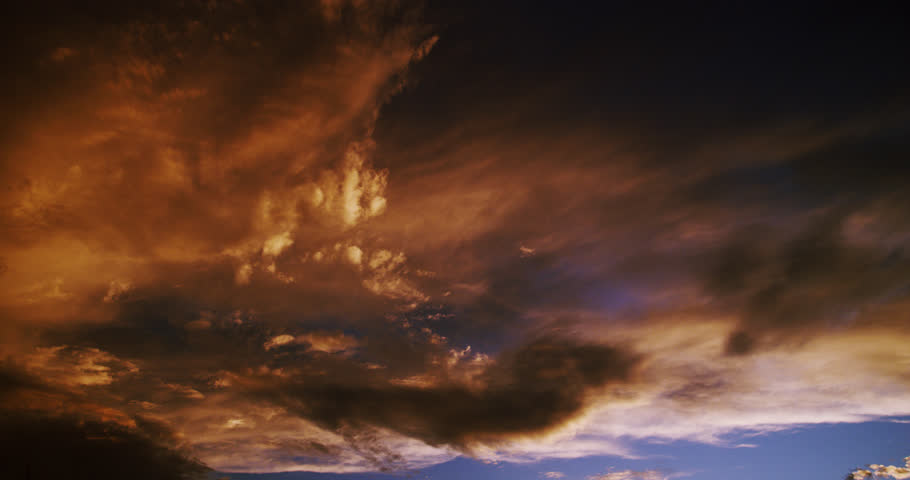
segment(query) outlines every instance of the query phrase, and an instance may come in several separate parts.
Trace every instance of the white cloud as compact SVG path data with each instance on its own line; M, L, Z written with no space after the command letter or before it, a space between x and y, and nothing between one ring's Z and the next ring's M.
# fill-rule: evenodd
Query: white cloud
M226 392L208 395L205 399L167 412L160 412L160 418L179 424L180 429L192 443L201 460L214 469L242 473L308 472L342 473L373 472L376 468L376 460L384 460L376 455L376 451L364 451L341 434L321 428L284 409L260 404L236 397ZM421 442L384 429L371 429L368 434L371 440L408 460L413 468L423 468L450 460L458 455L443 447L433 447ZM302 460L300 448L315 445L333 453L331 462Z
M724 339L732 326L730 322L693 319L677 320L668 323L604 328L603 339L628 345L648 358L638 375L641 381L633 384L607 387L582 415L545 436L501 444L494 448L477 448L477 457L492 461L532 462L550 458L573 458L608 454L635 458L637 453L627 447L629 439L658 442L681 440L728 446L748 447L736 439L737 435L779 431L809 424L861 422L884 417L910 415L910 389L906 382L906 369L910 362L910 336L897 334L893 331L844 332L815 339L798 349L784 349L760 352L744 357L732 357L724 354ZM590 339L598 338L597 329L585 327L579 329Z
M611 472L598 475L589 476L587 480L666 480L668 477L662 472L655 470L636 471L630 470L624 470L622 471Z

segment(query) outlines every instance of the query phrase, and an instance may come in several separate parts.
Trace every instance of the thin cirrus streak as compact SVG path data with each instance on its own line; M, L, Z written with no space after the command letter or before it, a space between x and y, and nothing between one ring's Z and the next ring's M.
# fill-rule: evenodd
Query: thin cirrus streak
M863 107L799 104L791 111L772 103L735 116L713 105L741 98L715 83L697 107L672 94L630 97L628 84L649 91L658 76L680 89L693 88L683 71L661 76L662 58L642 39L637 56L599 47L637 36L616 24L592 37L509 40L494 32L531 27L470 22L489 13L466 7L468 21L440 5L403 2L187 2L166 6L23 7L9 33L23 46L10 57L16 73L3 81L5 111L18 112L0 122L0 316L0 418L3 448L43 475L37 453L45 432L55 440L44 448L92 451L65 461L103 477L133 470L151 478L184 478L208 472L399 472L425 468L464 456L488 462L524 463L604 456L644 460L641 444L685 441L725 447L750 446L744 439L809 425L865 421L910 415L910 298L906 164L888 161L907 153L902 96L869 93ZM675 469L600 469L584 478L610 480L676 478ZM873 465L851 476L906 475L904 467ZM721 80L764 90L723 70ZM104 462L135 452L136 466ZM574 478L557 466L541 478Z

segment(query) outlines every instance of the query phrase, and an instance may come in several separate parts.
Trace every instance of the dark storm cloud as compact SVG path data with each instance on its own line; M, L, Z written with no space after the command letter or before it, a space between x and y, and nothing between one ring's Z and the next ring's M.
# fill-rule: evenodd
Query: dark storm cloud
M910 296L910 260L907 256L905 242L889 245L852 243L846 238L849 234L848 211L835 210L819 219L813 219L793 237L781 239L779 231L757 227L740 233L725 247L720 249L706 278L706 291L716 296L721 306L739 313L742 317L741 330L733 333L728 342L728 351L737 354L748 353L764 340L798 340L829 330L892 323L898 319L883 319L874 312L880 305L900 302Z
M0 410L0 472L6 478L30 478L36 480L51 480L66 478L110 480L126 478L165 480L186 480L203 477L210 469L176 448L168 432L147 422L142 423L136 428L125 427L116 423L82 419L78 417L47 415Z
M136 478L187 480L202 477L209 469L181 447L174 432L168 426L141 416L104 418L105 414L118 413L94 403L80 392L54 383L68 378L42 378L26 371L18 362L7 360L0 363L0 473L6 478L54 479L61 478L109 479Z
M7 362L2 362L0 365L0 404L8 399L24 392L35 391L41 392L54 390L38 379L28 374L17 365Z
M541 339L502 355L497 363L487 368L480 376L482 385L476 387L447 383L416 386L387 384L372 385L359 383L357 379L306 379L298 383L279 384L273 390L267 387L257 394L289 408L303 417L332 430L370 426L387 428L422 440L432 445L448 445L468 450L479 444L500 442L513 436L541 433L558 426L577 415L590 401L589 395L610 384L632 380L639 359L620 349L597 344L581 344L555 339Z
M866 128L796 158L790 164L795 181L814 195L832 197L842 202L861 202L896 194L904 198L892 198L893 203L906 201L906 180L910 174L907 157L910 146L910 115L910 100L906 95L884 108L874 120L870 119ZM909 214L901 220L908 222Z
M447 28L434 55L416 69L419 76L444 70L453 74L426 78L416 93L395 103L386 113L390 121L378 129L413 140L437 135L449 125L478 138L508 130L504 119L519 124L524 131L571 132L581 125L596 126L648 151L675 154L697 147L707 138L727 137L761 125L814 121L830 126L876 107L887 106L906 92L907 66L897 45L908 37L894 8L855 10L800 8L781 9L764 5L650 7L627 4L603 4L581 8L505 3L492 6L485 2L466 2L466 6L439 6L429 11L446 19ZM423 113L420 123L404 129L397 120L405 121L410 101ZM484 75L458 75L454 72L480 72Z
M289 265L287 271L296 276L293 283L282 282L267 274L257 275L251 284L238 287L235 283L232 259L225 259L203 264L149 267L146 271L147 281L118 294L103 303L105 322L72 323L42 332L43 343L91 345L122 356L161 360L171 359L237 368L272 357L262 347L273 336L318 330L357 329L367 337L378 336L372 344L381 360L402 353L392 345L398 340L405 341L399 328L383 319L382 312L395 307L394 303L363 288L361 275L355 270L335 266ZM101 302L106 292L99 290L93 292L96 302Z

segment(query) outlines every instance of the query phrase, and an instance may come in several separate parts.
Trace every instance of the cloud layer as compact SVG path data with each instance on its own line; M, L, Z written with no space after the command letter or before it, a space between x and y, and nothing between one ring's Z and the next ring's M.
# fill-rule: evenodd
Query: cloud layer
M623 9L609 12L609 29L572 13L496 12L465 5L461 11L409 2L189 2L174 6L18 7L8 32L24 47L11 58L13 74L2 80L4 110L18 113L0 121L0 420L4 455L26 459L34 479L60 473L28 451L49 437L96 479L145 474L159 478L189 478L210 469L234 472L354 472L410 470L466 455L489 461L523 462L594 455L637 456L631 441L685 440L735 446L738 436L825 422L853 422L910 413L910 279L906 104L893 83L892 40L871 33L846 46L826 29L817 38L843 47L835 62L783 34L789 50L819 61L812 69L775 55L740 64L721 44L751 52L752 43L723 30L724 43L685 31L673 45L627 25L653 25L655 32L673 32L681 25ZM614 471L596 479L667 479L658 471ZM871 72L830 86L820 70ZM761 77L762 71L788 71L804 83ZM886 20L868 19L874 33L895 31ZM507 29L499 19L506 13L518 16ZM700 81L681 70L707 72ZM18 476L22 465L2 461Z

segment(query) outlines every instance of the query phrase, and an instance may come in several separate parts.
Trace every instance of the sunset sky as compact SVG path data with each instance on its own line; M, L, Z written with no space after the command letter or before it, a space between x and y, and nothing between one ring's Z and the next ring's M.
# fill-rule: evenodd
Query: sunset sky
M313 1L208 0L55 2L38 0L0 6L4 54L0 135L0 477L6 479L143 479L324 480L413 479L720 480L909 479L910 456L910 66L908 17L887 6L769 8L763 2L634 7L635 2Z

